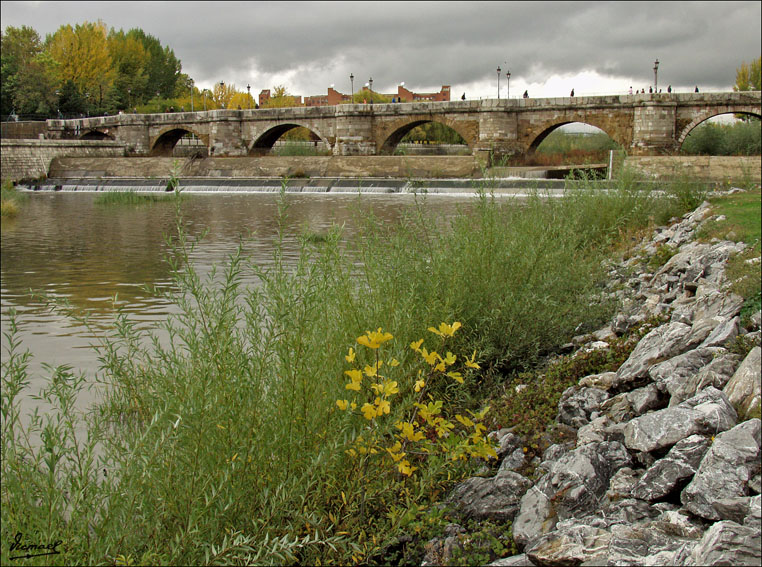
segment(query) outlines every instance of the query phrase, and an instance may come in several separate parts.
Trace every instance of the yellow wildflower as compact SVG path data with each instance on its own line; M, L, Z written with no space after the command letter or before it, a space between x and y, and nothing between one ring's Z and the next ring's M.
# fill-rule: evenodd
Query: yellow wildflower
M424 433L420 431L415 431L414 425L408 422L404 422L400 423L396 423L396 427L401 430L401 437L410 441L415 442L419 441L425 437Z
M414 471L417 470L417 467L413 467L406 459L398 463L398 468L399 472L407 476L411 476Z
M431 332L443 337L449 336L453 336L456 331L461 327L461 322L455 322L451 325L449 325L444 322L440 324L439 329L435 329L434 327L430 327L427 329Z
M392 339L393 335L389 333L383 333L381 328L379 327L377 331L366 331L366 334L357 338L357 342L362 345L372 349L378 349L380 345Z
M377 376L379 370L382 365L384 361L380 360L377 362L372 365L374 366L366 365L363 371L367 377L373 377Z
M466 359L465 364L467 367L475 369L480 369L480 368L479 364L474 362L475 357L476 353L476 349L474 351L471 358L470 359Z
M423 339L421 339L418 341L411 342L410 347L413 351L420 352L420 348L423 342Z
M459 383L461 384L465 383L461 373L457 372L448 372L447 375L448 376L452 378Z
M414 385L415 392L420 392L421 389L425 387L425 381L422 379L420 379L415 382L415 387Z
M338 400L337 399L336 404L339 408L339 409L343 411L347 409L350 403L346 400Z
M428 364L432 366L436 364L438 359L441 360L438 354L433 350L430 354L425 347L421 351L421 355Z
M472 420L459 414L456 414L456 419L461 423L467 427L471 427L475 425L474 424Z
M349 353L345 357L348 363L353 363L355 359L356 354L352 347L349 348Z
M373 404L366 403L362 406L361 411L364 417L368 420L372 420L376 415L376 408Z
M360 385L362 381L362 373L356 369L348 371L343 372L351 378L351 382L345 386L346 389L358 391L362 388Z
M386 399L382 399L377 397L375 400L375 405L377 406L376 413L379 417L385 413L388 414L390 413L390 403Z
M398 382L396 381L392 381L386 380L383 384L382 394L385 396L389 396L394 394L399 393Z

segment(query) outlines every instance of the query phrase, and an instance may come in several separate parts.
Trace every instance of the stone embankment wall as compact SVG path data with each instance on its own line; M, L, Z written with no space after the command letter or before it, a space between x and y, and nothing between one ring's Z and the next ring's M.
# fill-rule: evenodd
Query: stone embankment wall
M52 161L59 156L88 156L92 157L119 156L124 156L124 148L121 143L110 141L68 141L37 139L13 140L2 139L0 143L0 175L3 180L18 181L24 179L35 179L47 176Z
M746 244L727 241L699 243L694 238L704 222L722 222L705 203L672 227L659 227L630 260L611 267L607 292L622 306L609 325L586 337L576 337L570 346L584 353L604 348L639 322L658 316L664 321L640 339L627 360L615 371L586 376L562 394L554 427L575 441L550 444L538 458L524 455L530 442L506 428L489 434L498 444L499 463L490 473L461 482L448 499L463 521L448 526L443 537L429 541L424 565L446 564L471 537L465 525L487 521L500 524L512 523L512 535L522 554L495 560L492 566L609 565L761 565L760 534L762 524L760 450L762 444L760 350L761 311L739 318L744 300L730 291L725 270L728 258L746 249ZM677 251L661 268L650 270L642 259L652 257L662 245ZM759 255L746 261L759 267Z
M655 178L659 178L679 176L684 174L692 177L719 182L745 179L746 175L752 181L760 182L762 175L762 156L627 156L624 161L624 166L629 167Z
M108 158L56 158L50 166L49 178L109 177L134 177L159 178L168 176L176 161L181 169L180 174L187 177L238 178L261 177L399 177L466 178L478 175L479 169L474 156L372 156L329 156L287 157L265 156L230 158L219 157L198 159L154 157Z

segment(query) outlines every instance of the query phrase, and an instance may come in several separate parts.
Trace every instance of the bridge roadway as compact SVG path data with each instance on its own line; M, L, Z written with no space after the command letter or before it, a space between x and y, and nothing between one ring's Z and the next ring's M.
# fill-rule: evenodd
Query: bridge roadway
M466 142L474 155L489 158L533 152L556 127L575 122L592 125L604 131L630 155L657 155L674 153L692 129L710 117L728 113L752 115L759 118L762 114L762 97L760 91L743 92L647 94L533 99L522 99L349 105L149 114L125 114L69 120L47 120L47 137L51 139L110 139L123 143L127 156L168 156L181 136L192 133L206 145L210 157L265 155L283 134L294 127L305 127L331 148L332 155L390 155L403 137L412 129L427 122L439 122L455 130Z

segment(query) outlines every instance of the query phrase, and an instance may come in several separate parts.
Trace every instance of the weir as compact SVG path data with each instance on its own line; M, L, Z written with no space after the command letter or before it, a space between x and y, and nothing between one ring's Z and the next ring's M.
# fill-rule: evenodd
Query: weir
M181 191L189 193L276 193L283 188L288 193L329 193L333 194L382 193L455 195L474 194L482 187L496 194L524 194L532 189L545 190L561 190L564 186L564 180L512 178L483 180L443 179L419 180L384 178L322 178L298 179L258 178L240 179L180 178ZM62 192L126 192L153 193L166 192L169 178L161 179L129 178L100 179L84 178L80 179L64 178L53 178L36 183L22 184L18 187L31 191Z

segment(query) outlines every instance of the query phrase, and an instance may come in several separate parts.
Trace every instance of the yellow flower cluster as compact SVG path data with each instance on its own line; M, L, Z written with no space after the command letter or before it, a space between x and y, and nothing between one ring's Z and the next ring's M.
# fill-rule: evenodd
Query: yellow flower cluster
M459 414L455 416L455 423L443 416L443 401L430 399L424 403L425 387L439 376L445 376L459 383L464 384L464 375L452 367L459 361L456 355L446 350L444 355L423 346L424 338L411 343L410 348L419 354L429 370L418 370L416 379L410 382L410 395L417 399L409 408L412 413L409 419L395 422L394 443L381 451L389 456L400 474L410 476L419 468L409 462L406 447L411 444L416 444L414 453L418 459L438 451L445 452L454 460L472 457L487 459L498 457L490 443L484 436L486 428L481 422L489 409L488 407L467 417ZM363 369L353 368L343 373L351 379L344 388L360 394L365 386L365 401L336 400L337 407L344 412L348 410L364 417L371 429L369 441L359 435L354 441L354 447L347 451L352 456L378 454L383 447L380 441L374 439L385 437L376 419L391 413L391 398L400 393L400 383L380 374L381 368L386 366L389 370L400 365L396 359L386 362L379 357L379 349L385 343L393 339L393 335L379 328L356 339L358 344L374 351L374 362L365 365ZM460 322L449 324L442 322L438 328L428 327L429 331L440 337L443 343L462 327ZM462 359L463 367L471 369L479 369L475 350L471 357ZM352 365L356 362L358 353L351 347L344 359ZM454 433L458 433L457 442L448 439Z

